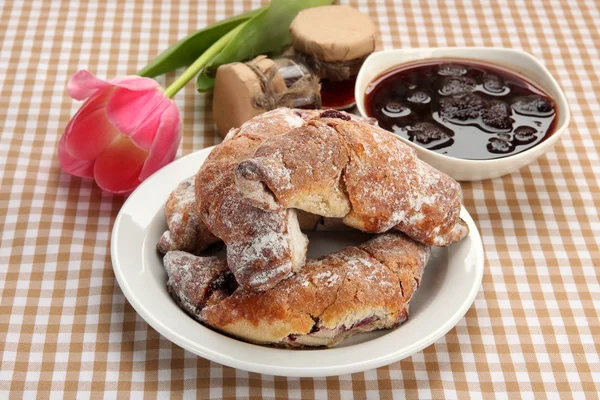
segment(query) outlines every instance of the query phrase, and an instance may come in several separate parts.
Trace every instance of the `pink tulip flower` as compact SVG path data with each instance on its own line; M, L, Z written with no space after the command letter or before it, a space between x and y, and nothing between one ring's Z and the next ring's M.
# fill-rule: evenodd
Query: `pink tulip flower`
M73 99L86 101L68 124L59 144L58 155L59 162L64 171L79 177L92 178L103 190L118 194L128 194L153 173L174 159L180 142L180 115L176 104L164 94L157 82L151 79L135 76L129 76L106 81L99 79L87 71L81 69L68 82L67 91Z

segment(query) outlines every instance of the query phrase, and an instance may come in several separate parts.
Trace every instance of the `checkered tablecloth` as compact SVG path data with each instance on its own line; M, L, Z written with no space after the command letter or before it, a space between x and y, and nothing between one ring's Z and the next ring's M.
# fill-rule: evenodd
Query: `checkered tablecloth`
M465 204L479 227L487 255L482 288L469 312L445 337L416 355L378 370L321 379L301 379L266 376L228 368L195 356L168 341L147 325L128 303L114 279L109 252L111 227L124 199L101 192L93 183L62 173L57 163L56 146L65 126L79 106L66 95L65 83L81 67L106 78L133 73L163 49L191 31L215 21L260 5L257 1L140 0L136 1L57 1L0 1L0 133L0 398L129 397L129 391L136 397L293 398L329 397L384 398L498 397L503 398L596 398L600 389L600 288L599 283L600 133L600 4L594 0L512 2L508 1L351 1L352 5L371 15L380 27L380 48L432 46L498 46L524 49L543 61L564 89L572 111L572 123L563 138L539 160L515 173L498 179L463 184ZM210 96L197 94L192 84L175 97L182 112L184 134L179 156L214 144L220 140L213 127ZM173 81L173 73L159 80L163 85Z

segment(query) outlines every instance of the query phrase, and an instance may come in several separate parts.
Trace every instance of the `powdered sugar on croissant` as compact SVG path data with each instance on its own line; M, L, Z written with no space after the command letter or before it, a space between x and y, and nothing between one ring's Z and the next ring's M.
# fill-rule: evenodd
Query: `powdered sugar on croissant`
M254 206L275 212L288 208L295 208L327 217L342 218L347 225L369 232L384 232L394 227L418 241L428 245L445 246L468 235L468 227L460 218L460 185L453 179L418 159L414 150L383 129L350 118L344 113L327 111L305 125L282 135L265 140L252 156L238 165L235 174L236 184L241 193Z
M197 255L213 244L221 240L213 235L199 215L196 201L195 186L195 176L183 180L170 195L165 205L165 218L169 229L164 232L157 244L157 249L162 253L178 250ZM302 230L346 230L350 228L337 219L326 218L299 210L298 215L298 222Z
M332 346L347 337L357 333L394 327L406 321L410 302L418 286L430 253L430 248L413 241L399 232L383 234L358 247L349 247L316 260L309 260L304 268L271 289L260 293L238 289L222 301L205 306L197 315L200 321L218 330L251 342L299 347L306 346Z
M195 192L194 177L191 177L181 182L170 195L165 205L165 216L167 223L169 229L163 234L157 245L157 249L163 253L167 253L168 251L179 250L194 254L198 254L209 246L219 241L208 229L198 214L195 198Z
M317 113L313 111L294 111L283 107L260 115L250 120L237 129L230 131L223 143L215 147L204 163L196 177L196 201L200 216L210 231L225 242L227 246L227 263L239 284L249 290L267 290L304 265L307 243L306 236L300 231L295 210L282 209L272 212L255 207L246 200L236 188L234 180L234 169L239 162L253 156L255 151L265 139L283 134L304 124Z

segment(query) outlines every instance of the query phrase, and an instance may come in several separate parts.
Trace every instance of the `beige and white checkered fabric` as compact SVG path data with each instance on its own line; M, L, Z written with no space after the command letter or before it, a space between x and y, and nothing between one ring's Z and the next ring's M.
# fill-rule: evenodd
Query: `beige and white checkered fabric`
M600 387L600 288L599 283L600 135L600 4L595 0L511 1L352 1L352 5L369 14L379 23L382 48L438 46L503 46L523 49L541 59L561 84L570 103L573 118L567 134L537 162L503 178L463 185L466 205L480 229L487 256L483 286L469 312L448 335L413 357L377 370L326 379L297 379L266 376L227 368L198 357L172 344L147 325L129 305L115 281L109 254L110 233L123 199L102 192L90 182L61 173L56 157L56 148L61 132L79 105L65 94L67 78L82 67L104 78L133 73L168 45L189 32L217 20L261 5L259 1L133 0L64 1L0 0L0 123L1 129L0 152L0 398L134 397L263 398L376 398L468 398L597 398ZM213 127L209 96L196 94L192 84L176 97L185 124L180 156L219 142ZM176 75L170 73L161 83L171 82Z

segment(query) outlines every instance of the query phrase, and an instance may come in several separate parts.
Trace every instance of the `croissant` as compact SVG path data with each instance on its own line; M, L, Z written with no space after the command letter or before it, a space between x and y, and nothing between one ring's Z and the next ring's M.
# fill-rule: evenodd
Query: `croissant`
M170 195L166 203L164 212L168 227L157 244L157 249L162 253L174 250L179 250L194 254L198 254L211 245L220 240L210 232L198 214L195 198L195 177L190 177L181 182Z
M415 150L404 144L389 132L361 121L350 119L347 114L330 110L286 134L264 140L251 157L239 163L235 170L235 181L240 193L254 206L266 211L279 212L286 209L295 208L326 217L341 218L346 225L368 232L379 233L394 228L427 245L446 246L465 237L468 233L468 226L459 217L461 206L461 192L459 184L453 179L418 159Z
M180 252L168 252L164 260L169 279L167 286L172 296L192 316L209 327L250 342L294 347L311 346L332 346L347 337L356 333L395 327L407 320L409 303L417 289L430 253L430 247L417 243L397 231L380 235L360 246L347 248L316 260L309 260L303 268L276 286L264 292L249 291L237 286L227 270L226 261L214 257L202 258Z
M217 304L232 294L238 286L224 260L214 256L210 257L198 257L186 252L176 250L167 252L163 259L164 267L168 275L167 288L168 292L178 305L189 314L196 318L200 311L206 306Z
M170 251L178 250L197 255L215 243L220 242L220 239L213 235L198 214L195 196L195 177L190 177L181 182L170 195L165 205L164 213L168 228L163 234L157 244L157 250L164 254ZM305 212L297 209L298 223L302 230L332 231L347 230L352 229L337 219L327 218Z
M314 111L295 111L285 108L280 108L260 115L244 123L241 127L230 131L222 143L214 148L196 175L196 200L199 214L210 231L217 237L224 241L227 247L227 264L240 285L251 290L267 290L304 265L308 240L300 230L295 209L281 209L274 211L268 211L255 207L243 198L235 185L234 178L235 167L240 161L253 156L255 151L265 139L286 133L294 128L304 125L306 120L316 115Z

